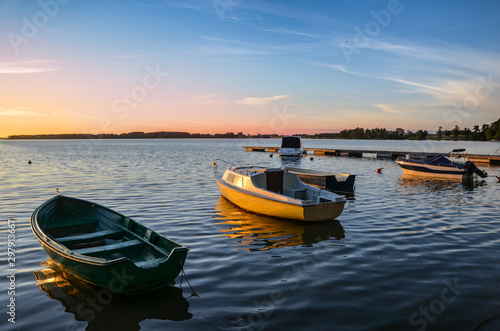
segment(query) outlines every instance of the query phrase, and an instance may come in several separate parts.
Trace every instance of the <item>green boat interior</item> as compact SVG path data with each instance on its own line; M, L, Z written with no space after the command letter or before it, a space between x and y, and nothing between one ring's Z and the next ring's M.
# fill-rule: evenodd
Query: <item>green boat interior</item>
M60 200L41 211L44 215L39 215L43 222L40 226L44 229L45 234L55 241L64 246L75 254L97 257L107 260L115 260L126 256L132 260L136 266L143 268L151 267L167 260L170 253L177 245L173 242L166 240L151 230L129 218L96 205L83 204L78 200Z

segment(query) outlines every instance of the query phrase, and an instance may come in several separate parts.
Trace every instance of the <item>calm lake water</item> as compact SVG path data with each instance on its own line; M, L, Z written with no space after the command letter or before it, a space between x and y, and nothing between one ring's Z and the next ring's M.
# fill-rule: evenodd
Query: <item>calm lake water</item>
M0 141L0 307L0 330L355 330L471 330L478 328L500 329L500 184L494 176L475 185L466 187L460 182L406 178L394 161L318 156L284 160L266 153L245 152L241 146L279 146L280 140L186 140L25 141ZM31 231L29 221L34 209L56 194L57 187L62 194L97 202L128 216L190 248L185 266L186 277L179 276L174 287L138 296L110 296L60 270L50 261ZM213 177L211 162L216 157L241 165L260 165L278 167L286 164L306 168L357 174L355 195L350 197L343 214L336 220L312 224L274 219L247 213L221 198ZM446 152L463 146L471 153L493 153L500 145L492 142L448 142L304 140L305 147L383 149L413 151ZM9 220L15 227L15 279L9 286L8 243ZM15 325L7 321L10 299L15 298ZM500 167L479 166L491 175L500 176ZM15 294L9 292L10 285L15 285Z

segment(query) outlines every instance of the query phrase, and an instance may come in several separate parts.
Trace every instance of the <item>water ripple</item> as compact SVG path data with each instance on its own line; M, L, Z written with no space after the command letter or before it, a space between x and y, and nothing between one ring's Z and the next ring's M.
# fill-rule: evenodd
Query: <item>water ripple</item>
M17 327L40 330L89 329L154 330L161 329L184 330L300 330L312 328L316 330L417 330L424 325L429 329L483 329L497 326L500 309L500 269L498 265L500 186L493 177L469 187L457 182L409 178L390 160L320 157L286 160L263 153L248 153L241 148L248 140L192 140L21 141L2 141L0 164L0 242L7 242L7 219L16 221L16 277ZM99 290L68 275L51 262L30 230L29 219L35 208L56 194L56 187L64 194L100 203L135 219L190 248L184 270L196 296L183 276L179 276L172 291L156 293L151 297L115 298L100 311L77 307L98 296ZM210 164L217 157L233 162L278 167L284 165L357 174L356 194L349 198L343 214L335 221L312 224L276 219L248 213L220 197ZM351 147L374 144L374 149L418 148L409 142L316 141L304 141L311 147ZM472 143L466 146L488 154L489 143ZM6 290L1 290L0 303L5 304L10 300ZM278 146L279 140L262 140L254 143ZM486 167L489 174L500 176L500 167ZM453 143L437 143L436 147L451 151ZM6 245L0 252L0 259L7 261ZM9 325L1 322L0 331L7 330ZM8 275L4 266L1 277Z

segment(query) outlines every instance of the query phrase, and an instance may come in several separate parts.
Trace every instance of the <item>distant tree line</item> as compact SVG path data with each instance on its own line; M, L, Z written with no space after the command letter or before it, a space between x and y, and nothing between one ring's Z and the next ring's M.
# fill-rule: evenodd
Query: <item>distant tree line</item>
M500 140L500 119L490 124L484 124L480 127L479 125L476 125L471 129L467 127L461 129L457 124L453 130L442 130L442 127L440 126L436 134L437 139L450 139L459 140L457 139L466 140L481 141Z
M441 125L435 134L429 134L427 130L418 130L414 132L400 128L393 131L382 128L366 129L358 127L354 129L345 129L337 133L318 133L313 135L305 134L294 134L303 138L322 139L369 139L392 140L401 140L405 139L414 140L436 139L489 141L494 139L500 141L500 119L490 124L476 125L471 129L466 127L462 130L457 124L453 130L443 130ZM283 135L273 134L268 134L246 135L241 132L236 133L230 132L224 133L208 134L181 132L162 131L158 132L134 132L118 134L55 134L33 135L11 135L7 139L136 139L143 138L152 139L175 138L279 138Z
M401 128L397 128L394 132L383 128L366 129L358 127L354 129L345 129L337 133L320 133L313 135L301 135L302 137L306 138L334 139L372 139L389 140L396 139L400 140L407 139L426 139L429 135L428 131L424 130L419 130L415 132L410 131L406 131Z
M320 133L312 135L302 134L295 134L304 138L321 139L372 139L395 140L401 140L405 139L414 140L437 139L464 140L474 140L481 141L500 140L500 118L491 124L476 125L471 129L467 128L461 129L457 124L453 130L443 130L441 125L435 134L429 134L427 130L418 130L414 132L400 128L393 131L388 130L384 128L366 129L358 127L354 129L345 129L337 133Z
M230 132L224 133L208 134L181 132L162 131L158 132L134 132L118 134L52 134L30 135L14 135L8 136L8 139L139 139L143 138L150 139L181 138L260 138L279 138L280 136L276 134L266 135L246 135L241 132L236 133Z

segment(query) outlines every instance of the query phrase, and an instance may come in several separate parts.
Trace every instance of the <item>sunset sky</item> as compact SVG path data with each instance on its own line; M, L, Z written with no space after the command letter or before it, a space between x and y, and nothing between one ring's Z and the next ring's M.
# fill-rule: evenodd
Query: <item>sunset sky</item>
M500 117L500 1L450 1L392 0L386 1L212 0L118 1L46 0L34 1L2 0L0 4L0 137L18 134L76 133L120 133L134 131L180 131L208 133L229 132L290 134L328 132L354 127L417 130L452 129L456 124L462 128L495 121Z

